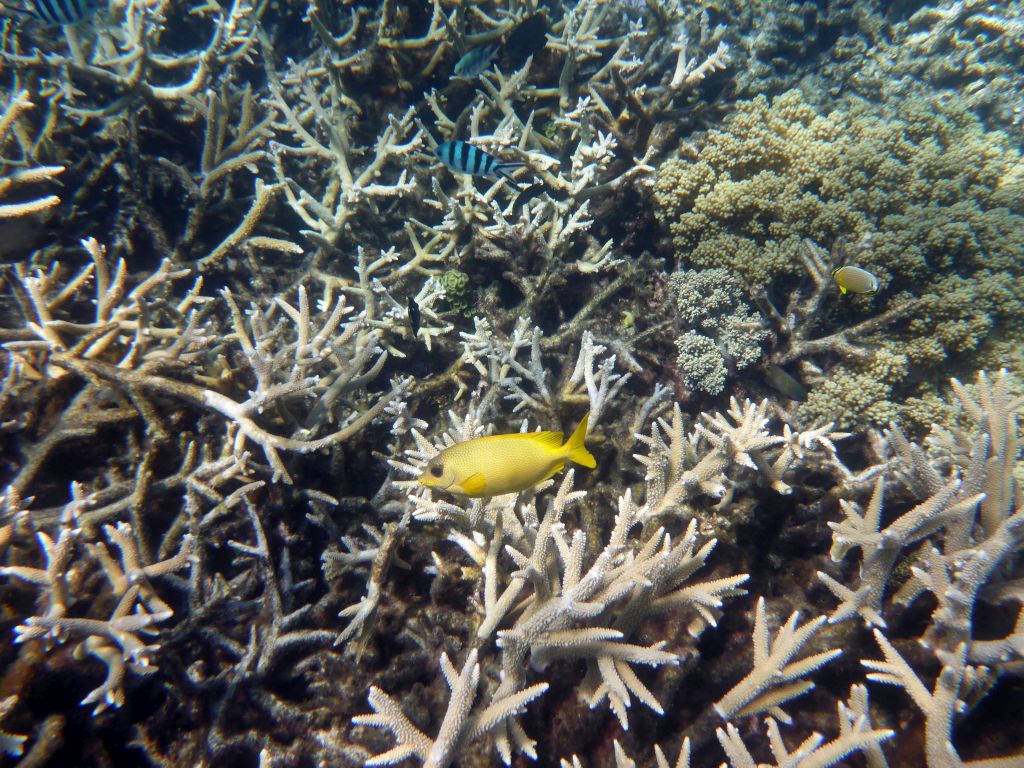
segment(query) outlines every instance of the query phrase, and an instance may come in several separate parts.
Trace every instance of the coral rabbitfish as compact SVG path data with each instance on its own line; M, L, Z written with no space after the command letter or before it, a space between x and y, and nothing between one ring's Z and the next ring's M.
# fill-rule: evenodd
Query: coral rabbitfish
M452 170L457 172L488 177L500 176L509 180L514 185L518 186L515 180L509 175L508 171L521 167L525 163L500 160L463 140L455 140L439 144L434 151L435 157Z
M563 432L518 433L488 436L458 443L443 450L429 462L418 480L422 485L464 496L481 498L513 493L528 489L549 478L563 469L568 461L593 469L597 463L585 446L589 416L589 412L567 441L563 444Z

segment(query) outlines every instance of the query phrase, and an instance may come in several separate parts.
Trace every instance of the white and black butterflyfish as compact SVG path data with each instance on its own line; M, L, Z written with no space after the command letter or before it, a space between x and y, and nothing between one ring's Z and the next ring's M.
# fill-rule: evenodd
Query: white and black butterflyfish
M434 151L435 157L453 171L487 177L499 176L507 179L517 186L516 181L509 175L509 171L522 167L525 163L502 160L462 140L454 140L439 144Z

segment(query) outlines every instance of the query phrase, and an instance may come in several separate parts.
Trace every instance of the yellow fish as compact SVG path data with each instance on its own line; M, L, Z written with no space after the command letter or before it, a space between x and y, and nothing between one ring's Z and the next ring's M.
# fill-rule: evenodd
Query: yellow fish
M518 492L532 487L562 470L568 461L593 469L597 463L585 446L589 413L582 420L567 442L563 443L563 432L536 432L507 434L488 436L458 443L445 449L430 461L418 479L422 485L469 497L488 497Z
M871 295L877 292L879 288L878 279L870 272L858 267L847 265L833 270L832 275L843 294L850 292L857 294Z

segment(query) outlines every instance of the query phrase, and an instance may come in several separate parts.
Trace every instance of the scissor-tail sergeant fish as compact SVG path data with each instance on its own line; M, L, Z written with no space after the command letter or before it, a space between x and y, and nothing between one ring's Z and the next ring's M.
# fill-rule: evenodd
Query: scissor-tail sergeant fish
M493 435L457 443L443 450L430 460L418 480L422 485L464 496L482 498L517 492L531 488L562 470L570 462L594 469L596 462L585 446L589 417L588 413L567 441L563 443L563 434L559 432L534 432Z
M500 176L507 179L514 185L518 187L517 182L509 175L508 171L525 166L523 162L505 161L491 155L465 141L456 140L442 143L437 146L434 151L435 157L452 170L457 172L488 177Z
M847 265L835 269L832 273L834 279L843 294L848 293L871 295L877 292L879 288L878 279L870 272L858 267Z
M496 45L471 48L466 54L461 57L454 67L454 77L465 79L474 79L487 70L493 61L498 49Z
M19 16L34 19L49 25L74 25L94 15L99 9L101 4L100 0L33 0L22 6L18 6L7 4L1 4L3 11Z

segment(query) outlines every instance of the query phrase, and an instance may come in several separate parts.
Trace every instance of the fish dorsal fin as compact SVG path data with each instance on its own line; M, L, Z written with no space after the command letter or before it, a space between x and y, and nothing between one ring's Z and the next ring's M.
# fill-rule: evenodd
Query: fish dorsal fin
M561 448L563 444L563 432L546 431L542 432L529 433L530 440L539 446L549 450L556 450Z
M472 475L460 484L463 494L470 496L479 496L483 495L487 487L487 483L483 473L478 472Z

